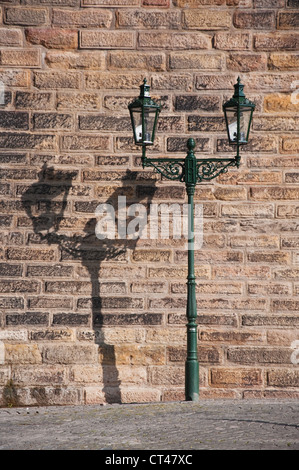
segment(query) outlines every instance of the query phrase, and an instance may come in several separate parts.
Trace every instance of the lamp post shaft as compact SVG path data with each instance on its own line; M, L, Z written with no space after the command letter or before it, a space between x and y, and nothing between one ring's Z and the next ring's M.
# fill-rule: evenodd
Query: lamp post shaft
M197 328L196 319L197 315L196 296L195 288L196 284L194 266L194 201L193 199L195 190L197 166L196 158L193 151L195 146L194 139L188 139L188 153L185 162L185 181L188 198L188 265L187 288L187 306L186 311L188 323L187 324L187 356L185 370L185 397L187 401L199 401L199 365L197 355Z

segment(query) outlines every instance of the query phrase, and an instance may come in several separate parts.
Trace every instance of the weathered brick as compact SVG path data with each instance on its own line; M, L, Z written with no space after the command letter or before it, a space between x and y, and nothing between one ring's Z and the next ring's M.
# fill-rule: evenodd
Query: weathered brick
M13 133L1 133L0 138L0 148L9 149L23 149L56 150L56 136L52 135L32 134L20 133L15 134Z
M34 129L51 129L55 130L64 129L73 129L74 123L73 116L69 114L47 113L34 113L32 117Z
M118 51L110 53L109 62L109 69L113 70L126 69L135 69L142 70L140 69L155 71L166 71L166 58L163 54L156 52L149 53L131 52L120 52Z
M275 29L275 11L245 11L239 10L234 13L233 23L236 28L251 29Z
M6 86L21 87L27 87L29 86L30 78L30 72L28 71L6 70L2 69L4 70L0 70L0 79L2 83Z
M5 66L29 67L33 68L41 66L41 62L40 51L35 49L34 50L30 49L4 49L0 51L0 65Z
M266 54L248 53L234 53L229 55L226 59L227 70L235 70L245 72L254 71L267 70L267 58Z
M238 369L220 368L212 368L211 371L211 385L217 387L242 387L258 385L262 385L262 374L261 370L257 369L245 368Z
M267 382L269 386L276 387L298 387L299 381L299 374L297 370L278 369L274 369L267 372Z
M265 364L269 363L282 364L290 364L290 352L289 348L251 347L252 348L244 347L232 347L228 349L228 361L235 362L245 364Z
M299 58L299 54L297 53L271 53L269 59L269 69L276 70L298 70Z
M54 94L50 92L28 92L16 91L15 104L16 108L35 109L41 110L42 109L50 109L54 107Z
M138 87L142 82L144 78L143 74L130 74L128 73L118 74L106 72L86 72L85 77L85 82L86 88L97 89L134 89Z
M22 34L21 30L17 29L9 28L1 28L0 31L0 45L3 46L22 46L23 41Z
M101 97L98 93L66 92L57 92L57 109L74 109L90 111L91 110L96 110L100 109L101 105Z
M48 344L47 346L43 346L41 351L42 359L43 363L48 364L70 364L95 363L97 356L97 349L96 345L88 344L68 344L64 345L60 344Z
M35 344L11 344L7 343L5 346L5 359L8 364L40 364L42 361L41 355L37 345Z
M80 84L80 76L79 72L72 72L66 71L68 72L54 71L47 71L45 72L35 72L34 77L34 83L37 88L55 89L58 88L79 88Z
M173 29L179 29L181 22L181 16L179 11L171 10L173 11L161 11L139 10L124 9L118 11L117 16L117 22L119 27L122 28L127 27L137 29L147 29L145 28L154 29L162 28Z
M3 309L24 309L24 302L23 298L11 297L0 297L0 307Z
M266 51L271 50L275 51L284 50L297 50L299 42L299 34L293 33L292 34L286 33L283 34L279 33L272 32L270 33L266 33L262 34L262 33L253 35L253 42L255 50L264 50Z
M279 12L278 15L278 29L297 29L299 25L299 13L294 11L295 12Z
M175 97L175 109L178 111L197 111L216 112L220 110L220 99L218 96L210 95L205 95L201 96L195 95L179 95Z
M192 32L184 33L172 31L171 33L167 32L156 31L146 32L142 31L138 33L138 44L140 48L145 49L167 49L176 50L209 49L211 45L211 39L206 35L202 33Z
M43 325L47 326L49 322L49 314L47 313L33 312L34 313L16 314L12 314L6 315L6 325L8 326L31 325Z
M111 26L112 20L112 12L108 10L91 9L85 10L75 10L55 9L54 7L52 14L52 21L54 25L63 26L68 28L71 27L87 27L108 28Z
M92 30L84 31L84 30L80 32L80 47L83 49L95 48L98 49L133 49L135 42L135 36L133 32L121 31L102 31Z
M52 249L30 248L25 247L27 248L8 248L6 254L7 252L7 259L12 260L40 260L51 261L55 259L55 251Z
M105 56L104 52L90 52L84 51L78 52L62 51L49 51L46 55L45 60L48 66L48 67L57 69L89 69L104 70L105 66Z
M294 187L252 187L250 191L251 198L255 200L297 200L299 196L299 192L298 188Z
M25 31L26 39L29 43L34 44L41 45L47 48L52 49L78 49L78 34L76 30L67 29L51 28L26 28Z
M5 8L4 13L4 22L7 24L32 25L38 26L44 24L48 21L48 12L46 8L20 8L15 6L13 7L9 7Z
M174 70L179 69L187 70L186 68L192 69L215 70L222 70L222 55L218 54L206 54L202 53L200 54L196 52L192 53L180 52L170 52L169 67Z
M217 32L214 37L213 44L216 49L227 50L229 51L234 50L245 50L250 48L250 37L249 33L237 33L221 32Z
M227 10L223 10L203 9L204 10L196 9L192 9L183 11L183 16L184 26L189 29L199 29L206 30L213 29L211 30L220 29L226 29L230 28L232 21L231 13Z
M81 0L81 3L82 7L102 6L102 7L109 6L130 6L139 5L139 0Z
M64 150L106 150L110 150L110 136L84 135L70 135L68 136L63 136L61 142L61 149Z
M27 112L0 111L0 128L5 129L15 129L13 130L20 129L28 129L29 127L29 116Z

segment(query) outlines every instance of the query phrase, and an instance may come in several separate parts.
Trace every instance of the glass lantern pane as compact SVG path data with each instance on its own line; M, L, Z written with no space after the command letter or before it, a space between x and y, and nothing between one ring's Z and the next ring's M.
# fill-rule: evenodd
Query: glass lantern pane
M236 143L237 143L237 110L233 108L231 109L226 109L226 115L228 132L228 136L230 141Z
M150 108L144 110L144 143L152 144L153 142L153 135L156 112L156 109L152 109Z
M250 128L250 121L252 113L252 108L250 107L241 107L240 114L240 143L247 143L248 141L249 132Z
M135 139L135 143L142 143L142 114L141 110L137 110L132 112L133 124L134 135Z

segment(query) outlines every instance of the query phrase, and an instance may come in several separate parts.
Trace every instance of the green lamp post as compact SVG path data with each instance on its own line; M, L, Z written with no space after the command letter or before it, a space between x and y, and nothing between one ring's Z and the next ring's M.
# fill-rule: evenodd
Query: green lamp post
M186 307L187 321L187 355L185 367L185 400L190 401L199 401L199 365L197 351L197 312L195 286L196 287L194 264L194 203L193 198L196 184L205 181L209 181L228 171L229 167L239 167L240 163L239 147L248 142L249 132L255 105L246 98L243 90L244 86L240 82L238 77L233 97L227 102L223 104L223 108L228 136L229 144L237 146L237 155L233 158L213 158L197 159L194 153L195 143L193 137L187 140L187 154L185 158L147 158L146 153L146 147L154 144L156 127L160 110L160 106L150 98L150 88L145 78L143 83L140 87L140 96L128 106L130 114L135 144L142 147L142 167L153 167L155 171L170 180L177 180L185 183L188 200L188 264L187 287L187 303Z

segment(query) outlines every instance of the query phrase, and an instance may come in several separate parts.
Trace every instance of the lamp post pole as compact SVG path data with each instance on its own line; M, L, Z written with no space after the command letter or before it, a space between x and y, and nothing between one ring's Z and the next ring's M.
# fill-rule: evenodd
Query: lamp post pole
M142 167L153 167L155 171L170 180L177 180L185 183L188 200L188 264L187 287L187 304L186 308L187 324L187 354L185 366L185 397L187 401L199 401L199 366L197 350L197 328L196 283L194 261L195 236L194 231L194 195L196 184L205 181L209 181L228 171L229 167L239 167L240 161L239 146L247 143L253 110L255 105L246 98L243 91L243 86L238 78L233 98L223 105L228 136L230 144L237 146L237 155L233 158L213 158L197 159L194 153L195 141L192 137L187 140L188 153L185 159L179 158L147 158L146 153L146 147L153 144L158 116L161 108L149 96L149 85L145 82L140 88L141 92L139 98L129 105L135 144L142 146ZM248 117L246 122L244 116Z
M187 401L199 401L199 364L197 354L197 326L196 321L197 315L196 294L195 290L196 286L196 281L194 267L194 203L193 199L195 190L196 180L196 158L193 151L195 147L195 142L192 138L187 141L188 153L185 159L185 182L188 199L188 264L187 287L187 306L186 310L187 320L187 354L185 370L185 397Z

